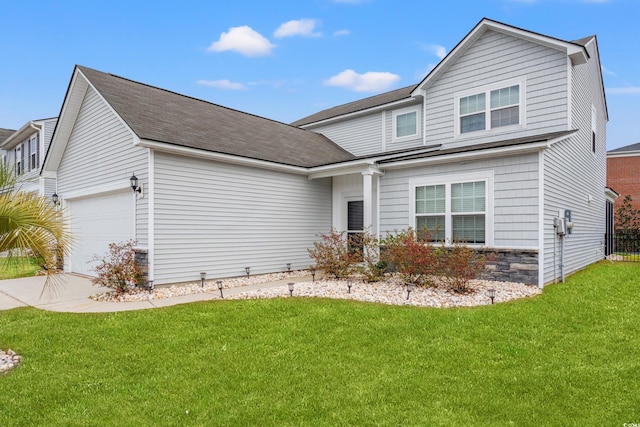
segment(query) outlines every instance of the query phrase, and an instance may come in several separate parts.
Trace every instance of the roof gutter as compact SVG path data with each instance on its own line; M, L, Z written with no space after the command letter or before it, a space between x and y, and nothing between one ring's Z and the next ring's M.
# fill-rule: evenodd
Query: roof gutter
M5 140L1 145L0 143L0 149L4 150L8 147L12 145L15 141L22 142L22 139L31 134L31 132L27 132L32 128L36 130L36 131L40 131L42 128L33 121L29 121Z
M301 175L308 175L309 168L283 164L262 160L254 159L233 155L209 151L149 140L140 139L139 142L135 142L133 145L152 149L163 152L191 157L222 162L244 166L271 170Z

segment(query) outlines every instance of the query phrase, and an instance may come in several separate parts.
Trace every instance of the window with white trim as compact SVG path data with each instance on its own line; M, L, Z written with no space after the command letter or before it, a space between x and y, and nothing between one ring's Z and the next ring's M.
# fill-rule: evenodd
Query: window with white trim
M591 108L591 112L592 112L591 116L592 132L592 152L595 153L596 151L596 142L597 120L597 112L594 106L592 104Z
M492 174L488 173L482 175L452 176L449 182L433 182L428 179L422 179L412 180L414 224L416 230L427 230L432 241L462 241L472 244L492 244L492 239L489 233L489 226L492 215L490 210L489 195L492 184Z
M30 145L29 156L29 168L32 170L37 169L39 165L38 164L38 137L39 136L35 135L30 138L29 145Z
M523 109L522 94L525 80L513 80L511 81L459 93L455 95L456 119L456 134L464 134L472 132L490 130L523 124Z
M22 158L22 143L15 148L15 165L16 163L15 171L16 175L21 175L22 173L22 165L23 167Z
M414 139L420 137L419 114L418 108L414 107L402 109L393 112L393 141L397 140Z

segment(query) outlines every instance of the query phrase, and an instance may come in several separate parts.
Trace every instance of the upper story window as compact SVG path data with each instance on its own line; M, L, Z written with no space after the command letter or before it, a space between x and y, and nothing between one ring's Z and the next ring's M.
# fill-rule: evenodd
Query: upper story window
M32 170L39 168L38 159L38 137L39 136L35 135L30 138L29 143L29 168Z
M16 175L21 175L23 172L22 150L22 144L19 145L15 147L15 171Z
M524 89L524 79L520 80L513 80L459 93L455 97L456 123L456 135L479 131L486 131L514 125L523 125L523 106L522 93Z
M419 114L419 107L410 107L402 109L393 112L393 141L401 140L399 141L418 138L420 137Z
M596 142L597 120L597 113L595 108L592 104L591 111L592 137L592 152L595 153L596 151Z

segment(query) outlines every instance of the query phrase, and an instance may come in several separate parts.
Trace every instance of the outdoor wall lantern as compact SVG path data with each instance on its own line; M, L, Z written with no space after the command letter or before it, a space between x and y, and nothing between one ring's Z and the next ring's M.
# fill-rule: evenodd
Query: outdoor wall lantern
M405 299L409 300L410 294L413 290L414 292L414 284L412 283L407 283L407 298Z
M245 271L247 276L248 279L250 275L250 267L245 267Z
M291 263L287 263L286 265L288 273L289 272L291 272Z
M206 272L201 272L200 274L201 284L201 288L205 287L204 286L204 282L206 277Z
M60 200L58 195L56 194L58 193L54 193L51 197L52 197L52 201L53 205L58 206L60 204Z
M311 266L310 268L310 272L312 276L312 280L314 283L315 279L316 270L315 266Z
M141 196L142 194L142 187L139 183L139 179L135 176L134 172L130 178L130 185L134 193L138 192Z
M353 285L353 279L350 278L348 279L347 280L348 293L350 294L351 290L351 288Z
M488 295L491 300L491 304L494 304L494 300L496 292L496 290L492 288L487 290Z
M221 298L224 298L222 288L223 290L223 283L224 282L220 281L215 282L217 283L218 288L220 292Z
M295 283L291 282L289 283L288 284L288 289L290 293L290 296L292 296L294 288L294 284Z

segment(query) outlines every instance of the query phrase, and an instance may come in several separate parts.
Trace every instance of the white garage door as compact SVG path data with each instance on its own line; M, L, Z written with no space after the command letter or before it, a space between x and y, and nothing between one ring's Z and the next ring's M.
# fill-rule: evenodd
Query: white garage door
M112 193L69 201L68 208L71 221L70 226L73 239L73 248L66 267L72 272L92 276L96 275L93 267L99 263L92 260L96 254L102 256L107 253L109 244L130 240L134 238L134 196L130 190L116 193Z

